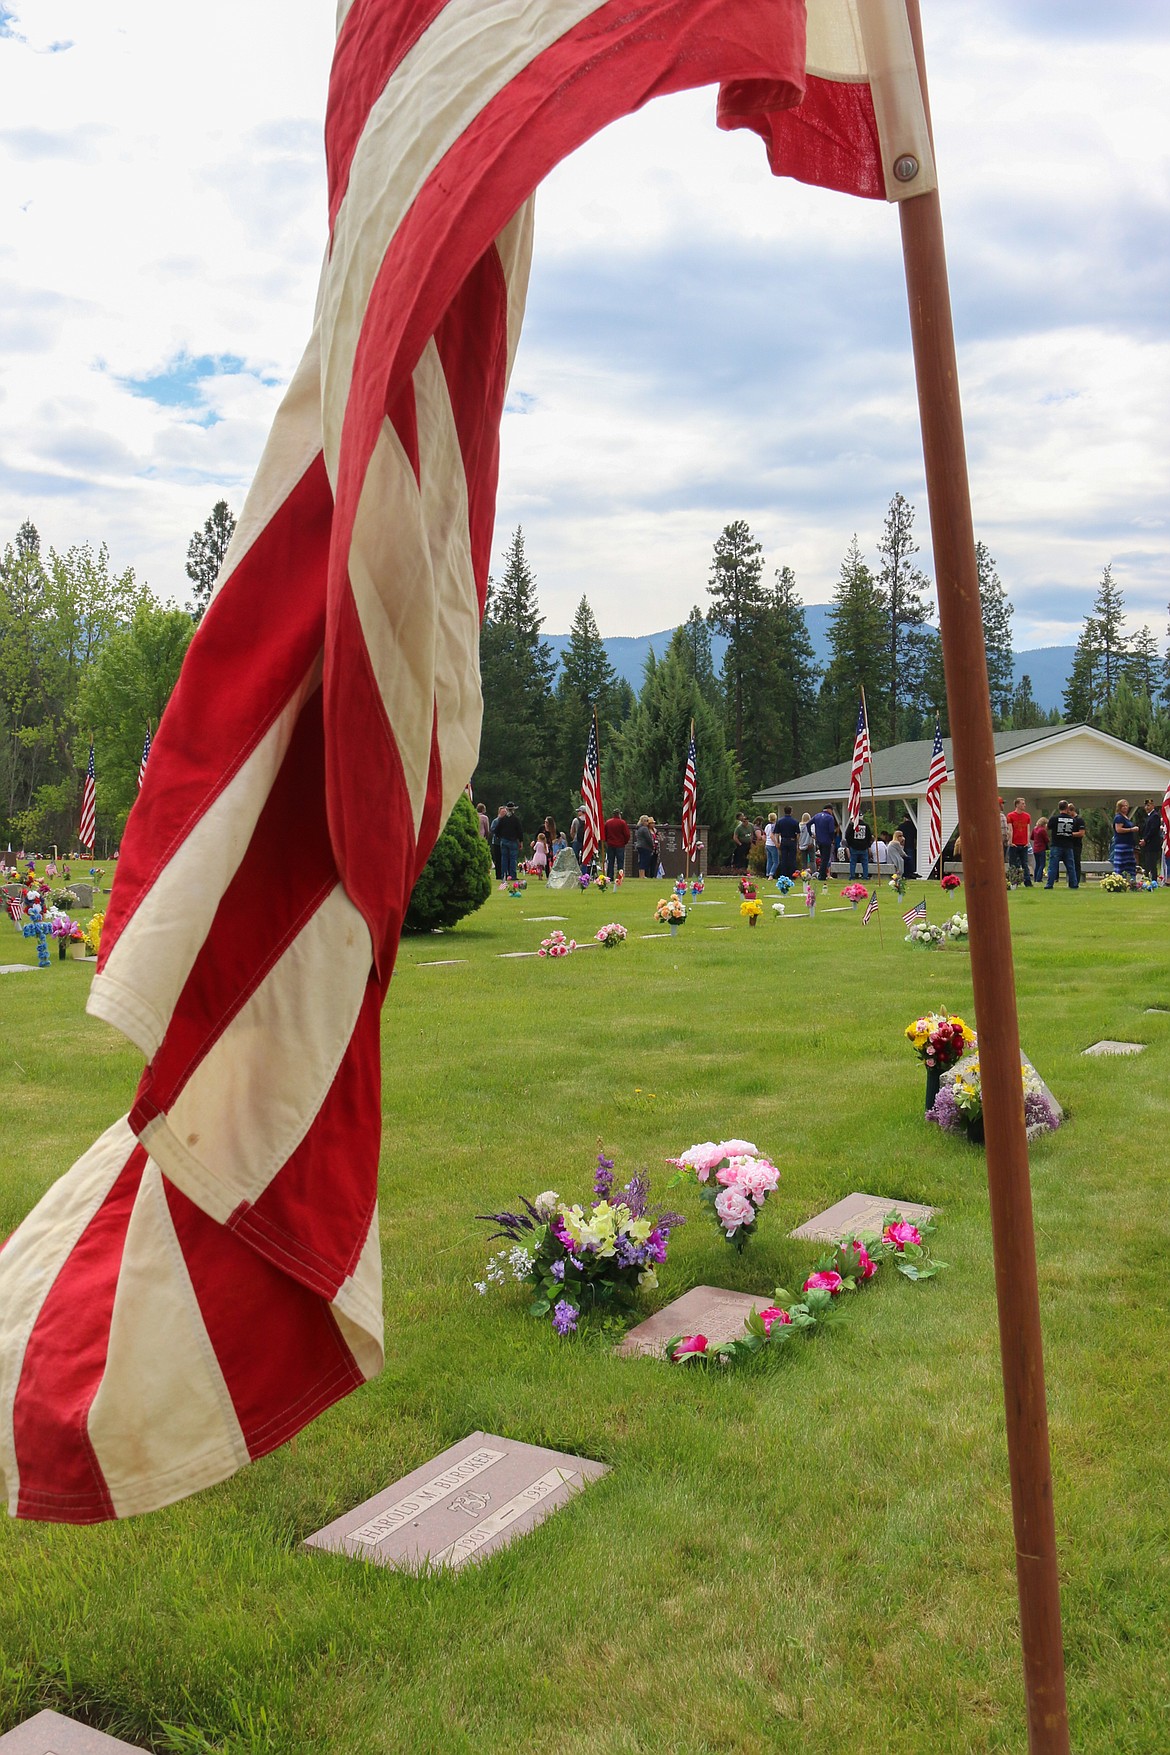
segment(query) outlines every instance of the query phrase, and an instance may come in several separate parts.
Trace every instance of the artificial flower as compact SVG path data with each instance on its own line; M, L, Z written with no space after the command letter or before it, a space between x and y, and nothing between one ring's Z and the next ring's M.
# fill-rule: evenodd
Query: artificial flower
M835 1295L839 1292L843 1284L842 1276L834 1270L816 1271L805 1280L803 1287L803 1291L823 1290Z

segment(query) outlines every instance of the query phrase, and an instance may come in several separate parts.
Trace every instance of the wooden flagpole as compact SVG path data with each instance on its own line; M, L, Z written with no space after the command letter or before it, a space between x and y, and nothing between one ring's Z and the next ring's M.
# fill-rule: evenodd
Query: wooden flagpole
M867 763L871 797L871 807L873 818L873 828L874 846L877 846L876 809L872 757L872 740L869 733L868 709L863 686L861 686L861 704L866 726ZM876 911L879 923L879 939L881 947L884 951L884 936L879 905ZM878 873L878 881L880 882L881 863L879 858L876 862Z
M1020 1050L1009 917L1003 867L991 709L939 195L936 190L900 201L899 207L931 526L970 928L970 957L978 1029L991 1221L1012 1500L1029 1748L1033 1755L1067 1755L1069 1744L1055 1528L1032 1205L1021 1089ZM919 0L906 0L924 102L929 112Z
M686 805L685 798L685 770L684 773L684 793L683 808L684 830L685 881L689 886L690 880L690 861L691 855L690 844L686 841L685 824ZM690 750L694 740L694 722L693 717L690 722L690 730L688 748L688 765L689 763ZM696 829L697 827L697 796L696 798Z

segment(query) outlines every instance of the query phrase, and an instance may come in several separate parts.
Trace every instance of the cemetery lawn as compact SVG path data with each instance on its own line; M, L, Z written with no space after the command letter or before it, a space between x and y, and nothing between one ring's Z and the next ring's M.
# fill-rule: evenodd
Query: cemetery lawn
M851 911L746 925L732 883L712 882L677 939L642 938L663 885L628 883L619 895L499 895L453 933L404 940L384 1017L384 1128L381 1173L387 1360L382 1377L328 1412L289 1446L192 1501L123 1524L77 1529L4 1520L0 1533L0 1732L48 1705L156 1751L530 1752L534 1755L765 1755L849 1746L882 1751L1020 1751L1026 1742L984 1155L922 1123L923 1072L901 1034L916 1013L945 1005L972 1019L968 952L907 947L895 897L882 890L885 943ZM1023 1045L1072 1118L1032 1153L1073 1747L1129 1755L1166 1747L1170 1605L1166 1148L1170 1057L1170 1009L1170 897L1059 890L1012 895ZM760 1294L799 1286L818 1251L786 1232L854 1189L942 1206L936 1249L950 1271L917 1288L885 1270L831 1332L785 1349L774 1367L722 1377L611 1354L613 1332L560 1343L518 1286L476 1296L489 1233L473 1216L548 1188L586 1199L599 1135L623 1173L649 1166L662 1193L666 1159L696 1140L750 1138L782 1166L782 1179L742 1257L725 1244L685 1188L669 1197L686 1211L653 1306L703 1282ZM417 1578L299 1549L302 1538L477 1428L606 1460L609 1476L479 1569ZM130 1100L138 1053L82 1010L93 965L54 963L50 971L2 976L0 1236ZM499 959L551 932L553 914L581 941L611 918L631 929L628 944L555 962ZM1081 1058L1104 1036L1149 1044L1131 1059ZM4 960L31 960L32 948L2 928Z

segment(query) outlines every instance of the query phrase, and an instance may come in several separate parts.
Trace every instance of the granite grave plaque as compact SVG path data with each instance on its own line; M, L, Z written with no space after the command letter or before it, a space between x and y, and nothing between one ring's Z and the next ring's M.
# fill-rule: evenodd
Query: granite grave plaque
M1127 1042L1109 1039L1103 1039L1082 1051L1084 1055L1093 1056L1136 1055L1144 1051L1146 1044Z
M25 972L36 967L36 965L23 963L19 965L6 965L0 966L0 974Z
M86 1726L50 1710L44 1710L0 1738L0 1752L4 1755L117 1755L137 1751L138 1747Z
M609 1472L603 1463L477 1431L306 1539L304 1545L410 1571L424 1564L457 1568L472 1560L481 1560L546 1518L590 1482Z
M854 1192L791 1232L790 1237L800 1240L839 1243L865 1232L878 1233L888 1215L896 1210L904 1220L913 1223L933 1217L940 1209L912 1202L858 1192Z
M667 1343L677 1336L701 1333L710 1343L719 1344L743 1335L745 1319L753 1311L768 1308L772 1301L769 1294L752 1295L708 1286L699 1286L686 1293L629 1331L616 1350L620 1356L648 1355L662 1356Z

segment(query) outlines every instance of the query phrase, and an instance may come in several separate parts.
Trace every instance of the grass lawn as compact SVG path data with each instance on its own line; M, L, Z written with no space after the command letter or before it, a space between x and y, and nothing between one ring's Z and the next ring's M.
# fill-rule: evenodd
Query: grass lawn
M10 1522L0 1528L0 1730L48 1704L158 1751L533 1751L553 1755L805 1751L1021 1751L1025 1738L984 1155L922 1123L923 1074L901 1033L918 1011L945 1004L971 1018L968 951L907 947L895 897L883 890L884 949L858 912L746 924L732 883L714 881L677 938L642 938L663 885L628 883L616 898L530 889L519 902L499 895L452 934L404 940L384 1019L384 1124L381 1189L388 1364L382 1377L325 1415L288 1447L192 1501L126 1524L77 1529ZM1084 1751L1162 1751L1170 1722L1166 1151L1170 1018L1144 1009L1170 1005L1170 897L1058 891L1012 895L1023 1044L1072 1118L1032 1153L1074 1747ZM691 1192L654 1304L703 1282L761 1293L801 1281L818 1249L788 1240L789 1229L855 1188L944 1207L935 1246L951 1270L919 1288L886 1271L832 1332L786 1349L775 1367L721 1377L610 1354L612 1334L564 1342L527 1314L523 1288L476 1296L488 1232L472 1215L551 1187L584 1198L600 1135L623 1173L649 1166L661 1192L667 1157L699 1139L753 1138L784 1170L754 1239L738 1257L701 1215ZM298 1550L301 1538L476 1428L607 1460L611 1474L483 1567L422 1579ZM93 965L55 963L49 972L2 976L0 1235L127 1103L139 1071L137 1052L82 1010ZM499 958L537 945L554 913L580 941L612 918L631 928L627 945L551 962ZM1101 1036L1150 1044L1127 1060L1080 1057ZM3 960L32 960L32 949L0 924Z

